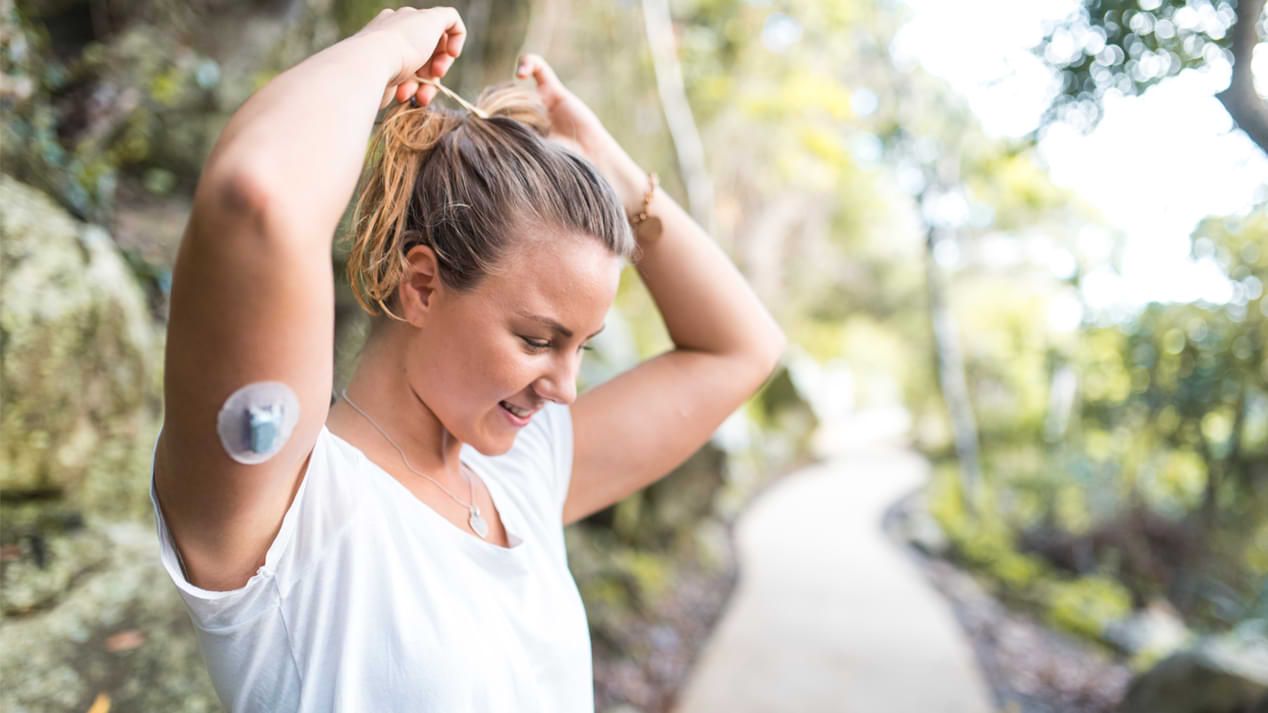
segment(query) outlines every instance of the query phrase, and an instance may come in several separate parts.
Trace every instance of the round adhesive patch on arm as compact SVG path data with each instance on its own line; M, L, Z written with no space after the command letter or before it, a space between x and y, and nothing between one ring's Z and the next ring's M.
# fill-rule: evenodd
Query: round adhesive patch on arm
M293 390L284 383L275 381L264 381L245 385L230 395L217 415L217 429L220 440L228 455L235 461L245 464L257 464L267 461L285 445L299 419L299 401Z

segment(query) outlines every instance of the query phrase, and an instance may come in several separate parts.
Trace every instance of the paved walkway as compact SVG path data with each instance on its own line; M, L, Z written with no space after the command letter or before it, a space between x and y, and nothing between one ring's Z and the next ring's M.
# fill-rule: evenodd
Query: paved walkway
M974 657L946 602L928 586L909 558L879 530L884 510L927 477L926 461L899 446L863 446L782 479L758 497L736 524L741 579L725 614L684 689L675 713L824 712L857 713L984 713L993 710L988 691L977 670Z

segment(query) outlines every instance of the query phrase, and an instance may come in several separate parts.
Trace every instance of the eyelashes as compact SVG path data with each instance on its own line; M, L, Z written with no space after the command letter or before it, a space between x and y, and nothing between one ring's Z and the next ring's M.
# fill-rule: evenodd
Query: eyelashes
M550 342L521 337L522 340L534 351L539 351L547 349L552 346ZM594 347L589 343L581 345L580 350L582 351L593 351Z

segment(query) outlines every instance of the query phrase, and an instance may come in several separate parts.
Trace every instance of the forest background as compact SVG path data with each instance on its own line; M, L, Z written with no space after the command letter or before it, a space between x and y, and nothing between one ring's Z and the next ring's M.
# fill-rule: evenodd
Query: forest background
M1249 188L1257 198L1233 213L1206 216L1191 232L1186 259L1196 270L1157 280L1202 281L1182 299L1105 300L1106 285L1125 272L1130 239L1101 206L1057 181L1037 146L1051 131L1091 131L1116 102L1195 75L1232 88L1218 96L1246 155L1262 159L1268 126L1252 71L1264 3L1214 0L1068 3L1035 39L1034 55L1048 71L1050 109L1020 133L988 131L968 98L900 48L913 5L882 0L650 0L601 3L473 0L457 3L472 37L447 83L467 98L509 75L519 52L541 52L630 152L709 228L783 325L794 347L767 387L674 476L568 530L569 555L591 617L600 711L621 704L666 711L735 579L728 527L747 502L777 477L819 456L845 417L898 418L911 444L935 462L934 478L911 506L937 527L918 544L977 575L994 596L1146 673L1171 656L1229 644L1268 657L1263 624L1268 618L1268 221L1261 184ZM155 560L147 468L159 422L163 330L171 266L202 159L232 110L276 73L360 27L381 5L363 0L0 1L0 400L0 680L0 700L18 710L85 710L105 697L130 710L213 710L215 703L178 601ZM590 386L669 345L647 293L627 271L612 319L582 377ZM335 379L341 384L367 326L344 285L339 288ZM1187 140L1179 132L1156 148L1162 157ZM1204 652L1205 677L1225 674ZM332 266L339 277L345 250L337 243Z

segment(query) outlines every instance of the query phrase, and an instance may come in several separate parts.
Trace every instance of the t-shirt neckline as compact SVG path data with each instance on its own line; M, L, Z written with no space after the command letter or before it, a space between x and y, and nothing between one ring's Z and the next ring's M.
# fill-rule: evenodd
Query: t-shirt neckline
M525 549L527 542L519 533L523 532L517 513L508 513L508 499L496 478L489 477L482 467L477 468L467 456L459 460L479 476L489 491L490 497L501 519L509 541L516 543L507 548L483 539L460 528L420 499L402 483L369 457L358 447L331 431L323 424L322 428L331 436L340 441L355 452L359 458L369 465L377 477L389 481L386 487L398 489L400 495L412 501L410 507L424 511L424 516L462 542L462 546L476 552L506 553L494 556L516 556Z

